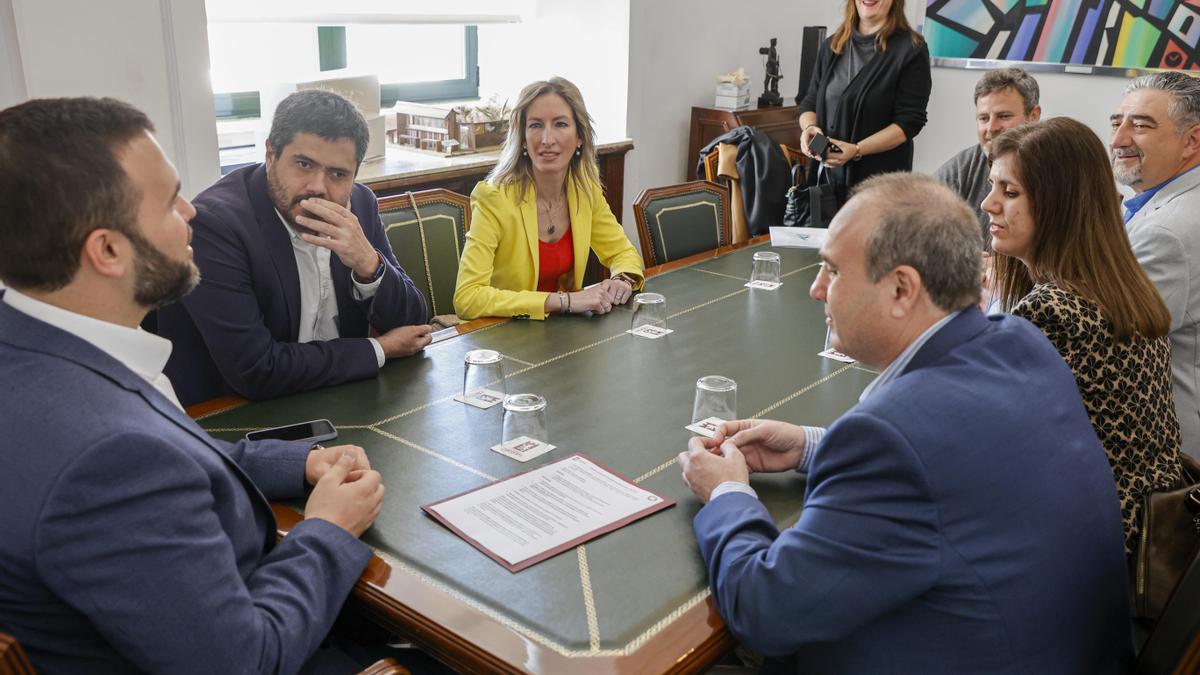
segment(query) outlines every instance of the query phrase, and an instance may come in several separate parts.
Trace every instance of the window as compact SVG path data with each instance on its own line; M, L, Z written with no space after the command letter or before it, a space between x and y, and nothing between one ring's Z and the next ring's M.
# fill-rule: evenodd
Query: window
M472 98L479 96L477 23L515 23L532 10L533 0L443 0L432 5L425 0L340 0L335 14L326 0L206 0L211 71L216 117L227 120L259 117L264 93L285 83L317 79L322 71L345 67L350 74L377 74L381 85L381 107L389 107L397 100L425 102Z
M397 100L424 102L478 97L478 39L476 26L411 26L405 25L347 26L341 34L323 27L288 24L212 24L209 31L211 72L216 118L237 119L260 117L260 91L285 83L315 79L321 71L342 65L353 73L377 73L381 86L381 107L390 107ZM271 30L272 41L261 41L262 30Z

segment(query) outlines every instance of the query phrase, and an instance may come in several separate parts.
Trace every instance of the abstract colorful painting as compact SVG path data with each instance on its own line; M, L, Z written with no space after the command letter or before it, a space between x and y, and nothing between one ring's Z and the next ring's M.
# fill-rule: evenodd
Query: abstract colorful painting
M1200 0L928 0L924 31L932 57L1022 61L1130 68L1200 69Z

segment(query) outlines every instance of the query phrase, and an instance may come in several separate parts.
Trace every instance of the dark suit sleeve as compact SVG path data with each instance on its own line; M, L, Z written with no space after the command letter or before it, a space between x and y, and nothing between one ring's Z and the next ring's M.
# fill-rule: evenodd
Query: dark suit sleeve
M298 343L276 339L266 324L251 272L252 261L247 251L249 243L241 238L238 231L210 213L200 212L194 220L193 246L195 261L203 273L200 285L182 300L221 375L238 394L250 399L264 399L377 376L378 364L374 349L365 337ZM284 303L285 299L273 284L264 302ZM258 264L270 264L264 255L254 258ZM259 270L259 275L275 275L275 270ZM286 316L287 309L277 309L275 314Z
M342 603L371 556L369 547L329 522L315 519L301 522L271 552L256 560L235 559L231 538L213 505L223 497L196 461L146 434L122 434L104 439L80 457L62 474L42 510L36 537L38 573L56 594L89 618L100 633L140 671L183 673L295 673L325 637Z
M370 325L381 333L400 326L425 323L428 316L426 303L422 294L399 264L394 254L379 212L377 199L369 189L362 186L356 186L358 204L354 210L368 239L376 250L384 257L385 273L378 288L372 297L363 301ZM413 273L423 273L422 269Z
M306 486L305 467L311 443L273 440L249 441L243 439L234 443L213 439L246 474L268 500L277 500L295 498L303 495Z
M930 59L927 46L923 43L913 49L914 53L902 67L897 87L892 117L892 121L902 129L907 139L912 139L922 130L927 121L927 106L931 93L932 84ZM909 39L903 35L895 39Z
M733 634L752 649L768 655L789 655L808 643L842 639L869 622L920 595L935 584L939 566L938 521L921 466L906 440L887 422L863 413L850 413L829 429L808 478L813 484L797 525L780 533L763 505L757 499L738 493L723 495L703 508L695 518L694 525L719 611Z

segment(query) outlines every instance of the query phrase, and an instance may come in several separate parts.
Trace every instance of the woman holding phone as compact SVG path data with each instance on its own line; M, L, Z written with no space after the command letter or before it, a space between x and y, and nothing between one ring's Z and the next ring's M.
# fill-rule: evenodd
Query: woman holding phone
M926 108L931 90L930 59L925 41L910 27L904 14L904 0L845 0L844 19L835 32L822 43L809 89L800 104L801 152L821 162L842 203L851 187L874 174L912 170L913 138L927 122Z

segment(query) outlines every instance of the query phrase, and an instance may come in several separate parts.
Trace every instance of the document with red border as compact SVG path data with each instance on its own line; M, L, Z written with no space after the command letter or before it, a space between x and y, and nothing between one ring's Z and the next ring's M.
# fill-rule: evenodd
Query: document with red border
M581 454L577 453L533 470L421 507L424 511L510 571L516 572L649 515L674 505L673 501L641 487Z

